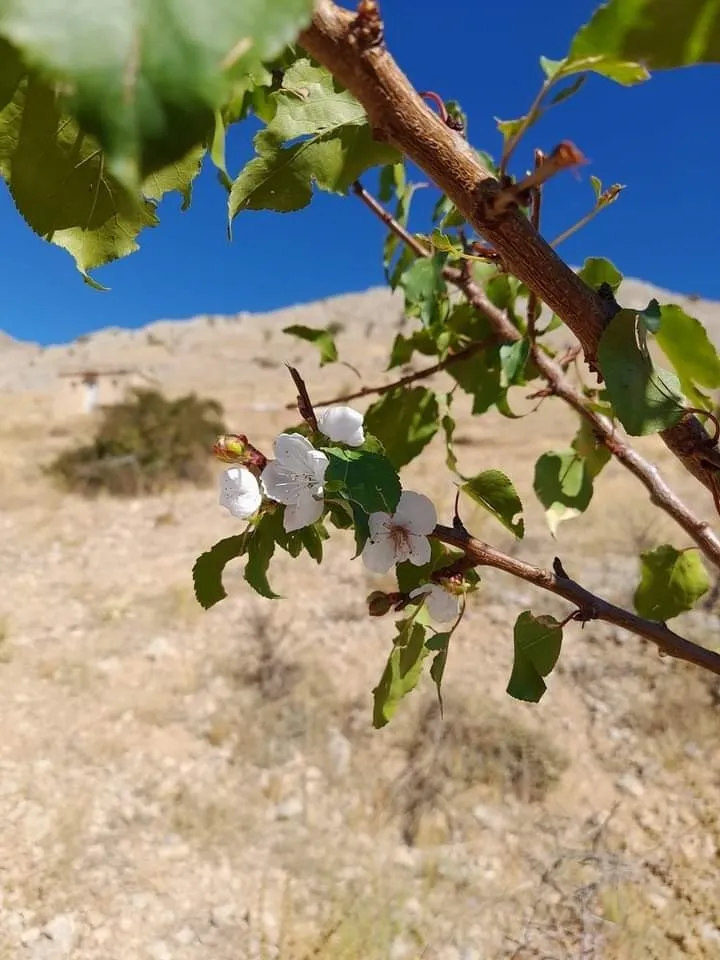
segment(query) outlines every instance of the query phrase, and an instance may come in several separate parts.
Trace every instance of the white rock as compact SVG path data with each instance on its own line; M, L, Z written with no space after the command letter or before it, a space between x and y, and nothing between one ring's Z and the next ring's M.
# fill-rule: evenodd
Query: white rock
M644 795L645 789L642 783L633 775L628 773L621 776L615 781L615 786L622 792L634 797L638 798Z
M278 820L286 820L301 816L304 810L304 802L301 796L296 795L288 798L275 806L274 811L274 818Z

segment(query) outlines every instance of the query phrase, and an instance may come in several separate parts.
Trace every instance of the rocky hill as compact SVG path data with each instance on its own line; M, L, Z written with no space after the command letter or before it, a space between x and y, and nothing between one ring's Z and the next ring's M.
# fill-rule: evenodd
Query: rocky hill
M366 618L365 596L379 581L367 574L342 536L331 542L327 564L277 562L271 571L283 601L263 601L249 592L236 569L226 576L229 598L208 614L193 602L190 573L195 556L237 526L217 508L215 490L190 490L136 501L84 500L58 494L40 469L55 453L89 434L94 419L58 405L60 372L114 365L140 368L171 392L195 389L223 401L230 424L264 446L295 417L283 406L294 397L284 362L300 365L316 402L390 377L384 370L389 343L402 322L401 302L376 290L267 314L159 322L137 331L109 330L55 348L0 342L0 726L0 958L11 960L311 960L483 960L491 958L713 958L720 955L719 861L720 685L694 668L663 659L638 639L599 624L571 627L548 693L539 706L510 702L504 692L512 660L512 623L523 609L559 614L566 606L500 575L488 572L452 649L445 680L445 718L439 717L431 683L417 689L389 728L375 733L370 726L370 691L380 676L391 634L390 623ZM512 475L526 502L528 534L519 546L479 511L467 511L466 524L486 539L545 565L557 554L570 572L603 596L628 604L637 578L636 553L660 542L685 542L621 467L609 466L585 518L563 525L553 541L532 495L533 462L548 447L566 445L577 426L570 412L548 403L524 419L471 418L458 397L458 455L465 474L497 465ZM447 516L455 492L438 437L421 465L408 468L404 485L427 492ZM638 444L700 514L712 520L712 504L655 438ZM342 363L320 369L311 348L281 333L291 323L335 326ZM630 280L618 296L627 306L645 306L651 296L682 303L718 335L720 304L689 302ZM717 645L719 616L705 609L677 621L697 641Z

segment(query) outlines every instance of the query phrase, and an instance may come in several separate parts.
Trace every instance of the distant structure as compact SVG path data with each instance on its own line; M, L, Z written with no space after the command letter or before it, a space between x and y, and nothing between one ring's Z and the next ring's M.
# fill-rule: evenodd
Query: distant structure
M123 401L128 391L134 388L156 385L157 381L136 368L95 368L60 372L61 387L58 405L67 413L81 413L90 414L100 406L112 405Z

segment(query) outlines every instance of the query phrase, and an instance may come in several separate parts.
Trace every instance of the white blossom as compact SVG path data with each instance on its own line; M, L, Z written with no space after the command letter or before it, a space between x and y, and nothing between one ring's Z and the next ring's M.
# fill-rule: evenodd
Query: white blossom
M437 520L434 504L426 496L410 491L403 491L394 515L383 512L372 513L369 517L369 537L362 554L363 562L368 569L377 573L387 573L394 564L408 561L420 567L431 560L431 551L428 535L434 530Z
M283 524L286 532L291 532L313 524L321 517L323 510L323 480L329 462L325 454L315 449L308 440L299 434L281 434L274 442L275 459L268 462L261 475L262 484L268 497L285 505Z
M340 442L355 447L364 444L363 415L349 406L332 406L317 412L318 429L333 442Z
M425 596L425 603L430 617L439 622L448 622L456 619L459 611L459 598L439 584L429 583L410 591L410 598Z
M220 476L220 482L219 503L235 517L242 519L246 519L252 516L259 508L262 501L262 496L257 479L247 468L239 466L226 469Z

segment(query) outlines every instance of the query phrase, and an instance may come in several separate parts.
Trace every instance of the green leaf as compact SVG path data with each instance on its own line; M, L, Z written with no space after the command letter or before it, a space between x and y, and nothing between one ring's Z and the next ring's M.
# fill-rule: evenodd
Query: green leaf
M398 285L403 289L405 296L406 312L419 317L425 327L429 327L441 317L440 304L446 294L447 286L442 276L442 264L437 256L417 259L401 276Z
M348 91L340 89L327 70L302 59L292 64L285 73L281 89L270 95L275 105L275 113L267 126L256 135L254 142L257 156L246 165L234 182L229 199L229 215L231 220L241 211L266 209L282 212L297 211L311 202L314 182L322 190L343 194L367 168L396 160L398 155L395 149L374 139L363 108Z
M99 286L89 275L90 270L138 250L136 238L143 228L157 225L155 205L168 191L177 190L183 198L183 208L189 204L191 184L200 169L203 150L194 150L179 163L155 173L143 185L144 196L132 194L108 173L104 156L93 137L82 134L75 122L59 111L57 98L51 89L33 74L24 78L0 112L0 173L7 182L16 207L31 228L40 236L69 252L86 281L92 285ZM11 62L0 58L0 88L11 85L16 73Z
M354 502L351 505L355 543L355 553L353 558L360 556L369 538L369 519L367 514L359 507Z
M406 184L406 175L404 161L385 165L380 171L378 197L381 203L389 203L394 194L398 194L405 190Z
M677 373L684 390L686 384L697 384L708 389L717 389L720 385L720 358L705 329L701 322L685 313L681 307L671 304L660 307L660 322L656 334L657 342Z
M439 410L435 393L419 386L414 388L398 387L386 393L366 410L364 421L366 428L383 443L387 456L397 470L414 460L432 439L439 428Z
M50 79L61 81L71 110L85 131L96 136L106 154L108 168L119 181L134 189L152 172L178 161L211 134L215 112L223 103L234 79L279 53L311 19L313 0L279 0L270 4L258 0L214 5L210 12L191 0L117 0L100 8L93 0L78 0L63 5L50 0L11 0L0 5L0 34L17 46L26 62Z
M281 510L276 510L270 513L262 515L256 526L250 533L247 543L247 552L248 558L245 569L244 578L249 585L260 595L268 599L281 599L281 596L273 591L267 579L267 572L274 553L281 521Z
M594 55L575 58L571 52L558 76L563 78L575 74L594 73L612 80L617 83L624 86L632 86L649 79L650 74L643 64L616 58L612 56Z
M611 459L611 454L608 448L596 439L588 420L581 417L579 431L572 443L572 447L583 460L584 467L591 480L595 479Z
M513 138L525 125L527 121L527 115L513 120L501 120L496 117L496 126L506 142Z
M427 356L433 356L437 354L436 340L429 330L424 329L414 332L408 339L401 334L397 334L391 350L390 359L387 370L392 369L398 366L404 366L410 361L415 351Z
M560 523L578 515L586 510L592 498L593 491L592 476L583 458L577 450L572 449L565 451L546 452L536 461L534 477L534 490L546 513L546 520L554 537Z
M327 482L338 481L342 483L347 497L358 505L368 514L379 511L394 513L400 498L401 490L400 481L392 464L386 457L372 452L352 450L332 447L325 449L329 462L325 478Z
M444 233L440 229L435 228L430 237L430 242L433 248L439 252L455 254L457 256L461 256L464 252L462 245L458 240L451 237Z
M514 629L514 664L506 692L515 699L533 702L539 702L547 688L543 678L550 674L557 662L561 649L563 631L561 624L550 615L535 616L529 611L525 611L517 618Z
M549 101L550 106L559 104L575 95L582 87L586 81L587 77L586 73L579 73L572 82L563 87L552 96Z
M283 329L283 333L297 337L313 344L320 350L320 365L321 367L328 363L336 362L338 358L338 351L332 334L327 329L321 328L313 328L302 325L292 325Z
M448 412L441 418L441 425L445 435L446 453L446 465L450 471L457 473L458 460L454 450L454 434L456 426L456 422L449 412L451 394L448 394Z
M720 34L717 4L709 0L687 0L681 4L664 0L610 0L597 9L590 21L579 30L572 42L569 59L576 62L585 58L597 56L645 64L651 70L667 69L699 63L720 63Z
M635 609L640 616L659 621L665 621L693 608L699 599L710 588L709 578L697 548L677 549L669 545L662 545L653 550L641 554L641 579L634 596Z
M498 345L493 345L462 360L453 362L447 366L447 372L460 386L464 390L473 396L472 414L476 415L484 413L506 393L501 381L502 372Z
M447 662L448 653L449 649L450 633L437 633L426 642L426 648L430 651L437 651L433 659L430 670L430 674L431 678L435 684L441 716L444 714L444 706L441 687Z
M246 551L247 545L247 535L245 533L226 538L218 542L208 551L198 557L192 571L195 596L202 608L209 609L227 596L222 581L222 576L225 566L232 560L243 555Z
M565 63L565 60L553 60L540 55L539 61L541 68L547 79L551 79Z
M489 512L520 540L524 537L523 505L512 482L502 471L491 469L480 473L469 479L460 487L461 491Z
M402 699L415 688L422 674L423 662L428 652L424 644L425 628L412 620L398 622L399 632L379 683L373 691L374 702L373 719L373 726L378 729L383 727L392 719Z
M579 272L579 276L591 287L596 291L603 283L607 283L612 289L614 294L616 293L623 279L623 275L619 272L612 262L604 258L598 257L591 257L586 259L582 268Z
M614 412L627 432L633 436L652 434L674 425L683 416L683 399L678 378L672 373L655 368L647 348L646 329L641 317L634 310L620 310L609 322L599 342L598 359L605 379L607 394L612 403Z
M530 353L530 343L528 339L522 339L510 344L502 344L499 349L501 367L504 377L504 387L516 384L522 385L526 381L523 375L525 370Z

